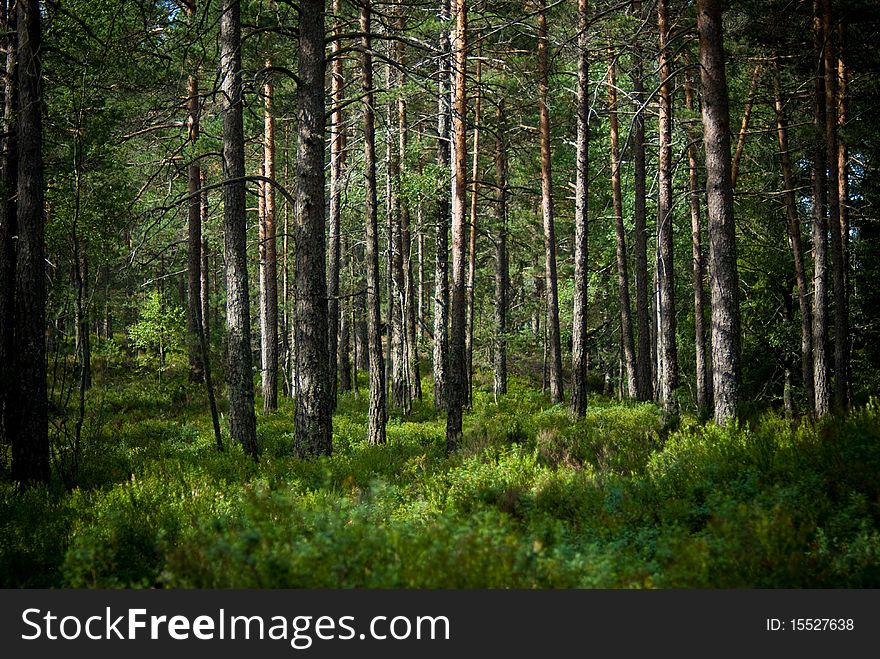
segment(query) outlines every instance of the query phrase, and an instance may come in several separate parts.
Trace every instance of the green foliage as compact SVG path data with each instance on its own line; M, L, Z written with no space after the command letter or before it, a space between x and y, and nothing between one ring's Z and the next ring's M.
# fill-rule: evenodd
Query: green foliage
M132 345L145 353L139 356L140 363L146 367L163 370L166 368L166 355L183 352L185 345L185 315L183 310L173 305L158 292L154 291L149 294L140 310L139 321L128 328L128 335Z

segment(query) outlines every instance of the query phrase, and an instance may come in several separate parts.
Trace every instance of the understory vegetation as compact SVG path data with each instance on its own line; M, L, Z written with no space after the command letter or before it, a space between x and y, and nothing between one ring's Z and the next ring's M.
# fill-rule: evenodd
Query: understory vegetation
M626 404L593 396L585 419L578 420L521 379L498 401L479 389L464 422L464 445L448 460L444 455L445 421L427 395L405 420L392 410L386 447L366 442L367 392L342 394L334 420L334 455L309 462L294 457L292 400L285 398L275 414L257 416L261 457L257 465L227 438L225 452L217 452L201 391L173 374L163 381L115 373L111 385L100 382L90 392L74 487L62 480L19 492L3 477L0 510L0 584L4 587L381 587L460 588L610 587L635 588L798 587L880 587L880 406L873 401L841 420L798 424L769 413L735 430L703 425L685 415L675 432L662 432L660 411L652 404ZM73 474L72 453L55 448L55 472Z

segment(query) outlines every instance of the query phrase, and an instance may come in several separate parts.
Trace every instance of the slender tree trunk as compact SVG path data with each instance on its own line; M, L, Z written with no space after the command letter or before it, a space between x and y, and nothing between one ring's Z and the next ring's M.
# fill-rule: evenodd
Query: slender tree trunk
M16 387L11 400L13 422L9 433L12 441L12 479L26 485L35 482L47 482L50 476L49 457L45 333L46 319L46 299L44 239L45 220L42 145L42 103L40 50L41 42L40 8L38 0L17 0L17 78L19 93L17 124L17 224L13 350L12 357Z
M708 361L709 353L706 340L704 278L704 259L702 241L701 197L703 193L700 187L698 169L698 139L693 125L689 124L687 129L688 139L689 195L691 222L692 262L692 283L694 294L695 360L697 407L701 418L708 413L712 404L712 381ZM690 75L685 74L685 101L687 110L692 113L696 110Z
M587 363L588 357L587 334L588 286L589 275L588 260L589 178L590 100L589 73L588 0L578 0L578 43L577 108L574 261L575 265L572 340L572 411L578 416L585 416L588 396L587 383ZM626 292L626 311L629 324L629 337L628 372L634 380L635 371L631 325L629 313L629 292L627 281ZM635 382L630 381L630 395L635 392ZM619 192L619 167L616 171ZM622 215L618 214L620 220L622 230ZM618 250L618 266L620 263L620 254ZM622 246L618 237L618 249Z
M338 372L339 392L346 392L352 390L352 366L350 358L351 332L351 323L350 308L352 299L350 294L338 305L339 321L339 339L337 348L338 356ZM340 258L340 264L349 258L350 246L347 237L343 242ZM346 288L350 291L351 287L351 278Z
M829 414L831 396L826 348L828 339L827 334L827 232L828 228L826 219L827 195L825 133L825 81L822 55L825 43L821 6L819 0L814 0L814 22L815 54L819 63L815 84L814 111L815 148L813 186L813 220L812 233L813 257L813 362L815 413L818 418Z
M284 201L283 236L282 241L283 258L282 263L282 299L281 332L283 343L284 356L283 360L284 382L284 390L286 395L292 397L294 393L293 386L294 354L293 333L291 317L290 288L291 279L289 262L291 241L290 240L290 202L285 196ZM290 149L289 126L284 127L284 185L290 185Z
M258 459L251 346L250 308L247 263L245 184L244 180L245 170L241 68L241 29L239 0L223 0L220 25L221 97L223 121L224 232L225 236L227 315L229 416L231 437L242 445L246 453L254 459Z
M678 416L678 405L674 395L678 385L678 365L677 360L675 290L673 217L672 129L672 57L669 46L668 0L658 0L659 64L660 83L659 92L659 127L658 222L657 235L659 303L658 349L661 367L659 377L659 398L667 420Z
M338 348L340 328L340 309L341 225L341 210L344 164L346 153L346 136L344 123L345 119L342 109L344 80L341 37L342 31L341 0L333 0L333 12L335 16L331 46L332 61L331 68L331 101L332 107L329 130L330 136L330 176L329 231L328 294L328 352L330 361L331 385L331 401L334 410L337 402L337 384Z
M446 445L447 455L457 449L462 433L462 411L466 381L466 356L465 352L466 314L466 235L466 137L467 11L467 0L456 0L453 6L455 25L451 47L453 64L452 95L452 184L451 189L452 267L451 324L449 359L449 382Z
M840 184L838 132L838 79L837 34L832 18L830 0L823 0L824 63L825 75L825 142L828 171L827 192L831 242L831 255L835 329L834 334L834 407L837 412L844 412L847 406L849 362L849 342L848 299L846 288L845 239L840 209Z
M713 388L715 400L714 418L717 424L736 422L738 410L738 390L740 378L740 325L739 294L731 169L728 92L726 77L720 0L698 0L698 24L703 102L702 109L707 178L707 199L710 245L709 267L711 274Z
M362 33L362 90L364 106L363 118L364 126L364 169L366 188L365 206L366 216L365 227L366 231L367 301L369 368L370 377L369 400L368 437L371 444L384 444L386 440L386 428L385 369L382 346L381 326L379 258L375 149L375 122L371 40L370 36L371 8L368 0L360 8L360 29Z
M735 189L738 180L740 165L750 120L761 72L761 65L759 62L754 68L744 110L732 163L732 185Z
M838 147L837 160L838 174L839 224L841 239L843 274L843 295L845 303L843 318L847 326L838 328L839 335L845 337L844 374L846 382L846 404L852 403L852 384L850 354L849 312L850 270L849 241L850 228L849 213L849 192L848 149L844 135L838 135ZM842 20L838 26L837 61L838 99L838 127L845 128L848 109L848 76L845 57L846 39L846 24Z
M797 205L796 193L787 133L787 122L781 95L778 62L774 60L774 101L781 167L782 167L789 244L792 253L798 294L798 302L801 321L801 354L802 372L808 413L813 413L815 408L812 344L812 323L803 251L800 220Z
M273 110L274 84L268 78L263 86L264 106L264 146L263 175L274 182L263 182L263 198L264 210L260 227L261 279L260 291L261 295L260 304L261 338L262 386L264 402L263 411L268 414L278 408L278 314L276 210L274 181L275 177L275 126ZM272 68L272 60L266 60L266 68Z
M450 206L450 189L442 185L438 187L435 253L434 334L432 361L434 383L434 400L436 409L446 409L448 404L449 337L448 332L449 308L449 274L448 269ZM452 73L450 35L444 26L440 33L440 69L438 78L437 160L440 171L445 174L450 169L450 85ZM440 0L439 19L443 26L450 19L450 0Z
M467 297L466 304L466 380L464 405L470 406L473 394L473 355L476 255L476 238L479 180L479 151L480 145L482 101L481 81L482 73L482 41L480 32L475 33L476 51L474 117L472 166L468 250L468 262L466 292Z
M495 167L496 173L496 200L497 228L495 262L495 334L494 357L494 394L496 402L500 396L507 393L507 316L509 279L507 241L507 197L508 175L506 132L507 125L504 98L498 100L497 115Z
M634 173L634 252L636 303L636 317L638 338L637 363L637 372L638 400L643 401L653 400L651 312L648 289L648 285L646 181L645 126L643 67L641 51L637 48L635 54L634 66L632 74L633 98L635 113L633 120L633 145L632 149ZM642 12L642 0L633 0L632 9L634 16L641 18Z
M198 192L201 184L201 173L198 161L194 160L187 165L188 209L188 260L187 279L188 283L187 296L187 339L189 375L190 382L202 382L204 378L199 339L200 326L199 319L201 300L201 236L202 232L201 213L201 199ZM200 112L198 75L194 69L188 77L187 115L188 141L191 147L196 144L199 136L199 116ZM184 4L189 25L194 28L196 24L196 12L197 0L189 0Z
M612 55L608 72L608 89L612 190L612 196L615 219L617 277L621 330L621 340L626 371L627 392L629 397L637 397L639 389L633 330L629 284L628 261L623 213L621 182L621 162L619 152L619 126L617 110L617 96L616 63ZM579 281L576 273L576 295ZM584 282L584 296L586 296L586 282ZM581 322L586 323L586 315ZM588 88L584 92L590 94Z
M332 381L336 372L331 372L327 341L328 323L325 230L325 184L324 163L325 141L325 0L305 0L300 3L297 100L298 105L297 198L295 218L296 288L295 342L296 346L296 452L302 457L332 454Z
M76 287L77 287L75 317L77 345L76 350L81 371L80 382L83 391L90 389L92 385L90 326L88 309L89 291L89 279L87 242L74 235L75 255L75 262L74 266Z
M538 18L538 56L539 102L542 184L542 207L545 253L545 264L547 299L547 322L548 334L550 393L551 402L555 404L564 401L559 320L555 233L553 203L549 109L547 100L549 88L549 64L547 23L546 14L546 0L540 0Z

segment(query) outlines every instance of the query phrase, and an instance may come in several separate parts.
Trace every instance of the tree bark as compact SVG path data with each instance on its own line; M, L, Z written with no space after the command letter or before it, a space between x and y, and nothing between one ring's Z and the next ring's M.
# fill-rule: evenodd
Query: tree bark
M787 122L781 95L778 62L774 60L774 102L778 140L780 152L780 161L783 175L784 197L786 210L788 237L793 260L798 296L798 302L801 321L801 365L808 413L813 413L815 408L812 344L812 323L803 251L800 220L797 205L796 193L787 133Z
M340 308L341 226L342 178L345 164L346 144L345 118L342 109L344 80L343 61L341 54L341 35L342 31L341 0L333 0L332 8L335 16L331 46L331 86L330 99L332 106L329 129L330 155L329 244L328 277L328 345L329 365L331 376L331 406L335 410L337 399L337 376L340 324Z
M15 389L11 396L12 424L10 430L12 454L12 479L23 485L39 482L48 482L50 475L49 457L45 335L46 305L44 178L42 150L41 29L40 8L38 0L17 0L17 77L19 96L17 123L17 223L14 318L12 353Z
M370 36L371 8L368 0L360 7L360 23L362 52L361 63L362 91L364 107L363 117L364 133L364 170L366 189L365 208L366 216L365 225L366 241L368 346L370 383L369 391L368 441L373 444L384 444L386 440L386 424L387 418L385 392L385 369L382 346L381 326L379 258L375 149L375 122L371 40Z
M626 375L628 397L637 397L639 389L632 320L626 240L623 218L623 207L621 185L621 162L619 152L619 126L617 110L617 95L616 64L613 55L609 64L608 79L608 92L612 189L612 196L615 219L616 253L617 275L621 337ZM576 294L580 283L576 273ZM584 282L584 295L586 295L586 282Z
M825 90L824 69L822 55L825 44L821 3L814 0L814 24L815 54L820 63L815 82L814 111L814 136L813 217L812 236L813 258L813 362L815 413L818 418L829 414L831 401L827 355L826 348L828 339L827 298L827 223L826 219L827 199L827 189L825 135Z
M453 6L455 25L451 47L453 68L452 89L453 106L451 115L452 129L452 183L451 187L452 263L451 327L449 353L449 384L446 435L446 455L456 450L462 435L462 411L466 381L466 356L465 351L466 315L466 243L466 133L467 15L468 11L467 0L456 0Z
M706 340L704 278L704 259L702 241L701 197L703 193L700 188L698 169L698 139L693 125L689 123L687 131L688 139L689 195L691 223L692 263L692 283L694 294L695 360L697 409L700 417L704 417L709 411L712 405L712 381L708 361L709 353ZM696 107L690 75L685 74L685 99L686 107L689 112L694 112Z
M11 400L14 389L11 385L14 381L13 356L15 289L15 237L17 230L16 206L17 182L17 151L15 118L17 114L17 90L15 66L17 39L17 33L15 29L14 0L5 0L0 5L2 9L2 40L5 50L3 77L4 94L3 99L3 134L0 140L0 228L0 443L7 445L11 441L13 406Z
M576 156L574 261L575 265L572 340L572 411L582 418L586 413L588 400L587 379L588 348L587 343L588 281L589 160L590 114L588 12L588 0L578 0L578 46ZM628 365L631 378L629 394L634 394L635 387L634 378L635 370L631 324L629 313L629 293L627 280L626 289L626 311L629 322L629 344ZM616 170L619 194L619 169L612 163L613 176ZM620 263L620 235L618 235L618 266ZM622 215L615 210L622 229Z
M633 145L632 149L634 172L634 251L637 334L638 332L637 370L638 400L643 401L653 400L651 313L648 286L646 183L645 126L645 100L643 76L643 63L640 49L636 47L632 78L635 113L633 120ZM632 0L632 10L635 16L641 18L642 10L642 0Z
M202 382L204 378L199 339L201 329L199 322L201 299L201 236L202 232L201 215L201 197L198 192L201 184L200 166L192 153L193 160L187 165L188 211L188 260L187 279L188 283L187 296L187 339L189 375L190 382ZM187 115L188 141L191 149L194 149L199 136L199 116L200 112L198 76L196 71L191 71L188 77ZM186 0L185 11L190 28L195 28L197 0Z
M263 213L260 226L260 254L261 258L260 279L261 361L262 371L263 413L270 413L278 408L278 310L276 210L274 180L275 176L275 124L273 110L274 85L268 78L263 85L264 107L264 142L263 175L272 182L263 182ZM272 67L272 60L267 60L265 64L267 69Z
M211 281L209 263L209 247L207 235L202 230L200 254L201 255L200 284L201 295L200 299L202 328L208 347L210 348L210 286ZM203 230L207 223L208 215L208 191L203 190L201 197L201 221ZM206 185L206 174L202 171L201 184L203 189Z
M658 216L657 243L659 303L658 349L660 366L659 381L659 398L667 421L678 416L678 405L674 395L678 384L678 372L676 334L676 323L673 216L672 129L672 57L669 47L668 0L658 0L659 62L660 85L659 90L659 131Z
M473 355L475 296L476 249L476 237L479 182L479 155L482 113L482 93L481 88L482 68L481 55L482 41L480 32L475 33L476 51L474 117L472 165L468 247L468 258L466 292L467 297L466 302L466 379L464 405L470 407L473 393Z
M503 96L498 102L497 114L495 166L496 174L496 196L497 234L495 244L495 325L494 360L494 394L496 402L500 396L507 393L507 318L509 277L507 243L507 197L508 175L506 132L506 114Z
M228 387L230 428L231 435L254 460L258 459L251 346L250 308L247 263L245 184L244 180L245 170L241 68L241 29L239 0L224 0L221 9L220 34L221 84L221 104L223 116L223 186L226 269L228 363L227 383Z
M740 318L735 226L733 212L733 194L731 178L731 160L728 94L725 67L720 0L699 0L697 5L703 103L702 111L707 178L707 201L710 243L709 267L711 275L713 388L715 401L714 419L719 425L737 421L740 372Z
M549 80L549 63L546 9L546 0L540 0L538 18L538 47L539 111L542 183L542 212L545 252L545 268L547 299L547 315L550 398L553 404L562 402L564 398L559 320L556 248L553 202L549 111L548 102Z
M448 404L447 392L449 375L449 337L448 332L449 310L449 275L448 254L449 250L450 192L449 187L441 185L438 189L435 252L434 337L432 365L434 381L434 402L437 409L446 409ZM440 68L438 78L437 161L440 172L444 174L450 170L450 85L452 73L450 35L444 26L440 35ZM439 19L443 26L450 19L450 0L440 0Z
M332 454L332 423L331 380L336 376L330 369L327 340L328 322L325 240L325 185L324 162L325 140L325 0L307 0L300 3L297 100L298 106L297 194L295 220L296 286L295 342L296 346L296 453L302 457Z

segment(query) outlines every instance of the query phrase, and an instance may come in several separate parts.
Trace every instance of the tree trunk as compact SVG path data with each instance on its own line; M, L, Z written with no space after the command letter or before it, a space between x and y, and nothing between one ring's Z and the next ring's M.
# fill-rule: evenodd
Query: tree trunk
M494 395L497 403L499 396L507 393L507 317L509 278L507 244L507 196L508 174L506 134L506 116L503 96L498 102L497 114L495 168L496 172L496 200L497 228L495 262L495 334L494 357Z
M560 403L564 400L559 319L555 227L554 225L549 112L548 102L549 80L549 63L546 9L546 0L540 0L538 18L538 47L539 110L541 154L542 208L545 254L545 268L547 299L548 357L549 361L550 396L552 404Z
M352 300L350 293L338 304L339 322L339 337L337 349L338 355L338 392L346 392L352 390L352 373L350 356L351 332L351 317L349 311ZM346 237L340 256L340 264L349 258L350 245ZM351 278L346 289L350 290Z
M774 103L781 165L783 176L784 192L787 220L788 237L794 265L798 296L799 309L801 320L801 356L802 372L808 413L813 413L815 408L812 345L812 323L802 242L801 227L797 204L794 179L788 141L787 124L781 95L778 62L774 60Z
M384 444L386 440L385 368L382 348L381 327L379 257L375 149L375 121L371 41L370 34L371 8L368 0L360 8L360 25L362 45L361 72L362 81L364 136L364 169L366 189L365 203L366 219L365 223L366 241L368 346L370 383L369 397L368 439L371 444Z
M691 123L687 129L688 140L689 194L691 222L692 260L692 283L694 294L695 364L696 393L698 414L702 419L709 411L712 404L712 381L709 369L705 322L704 260L702 242L702 225L700 200L703 193L700 188L698 169L698 145L696 131ZM692 113L696 108L690 76L685 74L685 101L687 110Z
M466 381L466 362L465 345L466 323L466 243L466 136L467 10L467 0L456 0L453 7L455 26L451 47L453 67L452 90L452 183L451 187L452 263L451 327L449 353L449 384L446 435L446 450L447 456L457 448L462 434L462 411Z
M325 185L324 162L325 140L325 9L324 0L308 0L300 4L297 101L298 107L297 193L295 219L296 285L295 341L296 345L296 453L303 458L332 453L332 424L331 381L336 374L330 371L327 340L328 322L325 240Z
M450 189L442 184L438 189L435 252L434 339L432 359L435 407L441 410L447 408L448 400L447 392L449 375L449 338L448 331L449 309L449 277L448 268L450 205ZM442 26L440 36L440 67L438 84L437 159L439 169L444 175L450 169L450 86L452 71L449 32ZM439 19L444 26L450 18L450 0L440 0Z
M838 329L846 339L844 360L845 364L844 375L846 382L846 400L849 405L852 401L852 383L850 357L849 312L850 270L849 241L850 228L849 213L849 186L848 149L844 135L839 135L837 159L838 172L839 226L841 238L843 273L843 285L845 304L844 318L847 326ZM838 84L838 127L845 128L848 108L848 76L845 58L846 38L846 23L841 21L838 26L838 60L837 64Z
M574 261L575 265L572 340L572 411L581 418L586 414L588 396L587 385L587 334L588 278L589 158L589 128L590 113L588 13L588 0L578 0L578 51L576 157ZM626 314L629 325L629 345L628 364L630 379L630 395L635 391L634 375L635 371L629 302L628 280L626 286ZM619 170L612 162L612 169L618 183L617 192L619 196ZM615 211L622 231L622 215L616 205ZM618 250L622 246L618 235ZM618 251L618 266L620 263L620 251ZM621 311L623 311L623 298L621 298ZM613 113L614 104L609 103Z
M264 147L263 170L264 176L273 182L264 182L264 213L262 218L260 237L261 267L260 271L261 283L260 289L261 295L260 305L261 335L262 388L264 401L263 411L268 414L278 408L278 311L276 214L275 191L275 127L273 111L274 86L268 78L263 86L264 104ZM271 60L266 60L266 68L271 68L272 64Z
M826 162L828 166L827 194L830 226L831 246L832 279L834 295L835 322L834 343L834 407L836 412L845 412L847 405L849 362L849 345L848 298L846 288L845 236L840 211L840 180L838 134L838 80L837 33L832 21L830 0L823 0L824 63L825 75L825 134Z
M638 400L643 401L653 400L651 314L648 287L646 184L645 123L643 69L642 55L637 46L632 78L635 113L633 120L634 212L634 252L636 303L636 316L638 337L637 370ZM632 10L635 16L641 18L642 10L642 0L632 0Z
M50 475L49 456L45 334L46 318L46 283L44 240L45 219L42 144L42 105L40 44L41 40L40 9L38 0L17 0L17 78L19 94L17 121L17 224L14 319L12 358L16 386L11 398L13 423L10 432L12 447L12 479L26 485L35 482L48 482Z
M341 48L342 18L340 14L341 0L333 0L333 14L335 15L331 45L331 86L330 101L332 105L329 130L330 136L330 179L329 224L328 297L328 345L329 365L331 376L331 408L335 410L337 399L337 376L340 324L340 308L341 227L342 177L345 165L346 145L345 119L341 106L343 99L344 75Z
M476 243L476 234L479 182L479 156L481 125L482 99L481 83L482 69L481 55L482 41L480 32L475 33L476 49L476 54L474 118L470 210L469 224L467 282L466 287L466 321L467 325L466 334L466 381L464 393L464 405L470 407L473 393L473 349L475 301Z
M749 125L761 71L761 65L759 62L754 68L744 110L732 163L732 174L731 172L732 185L735 189L737 183L742 155L744 150L745 141Z
M738 389L740 377L740 319L735 227L733 212L728 94L725 67L720 0L699 0L697 5L703 103L702 111L707 178L707 201L710 243L709 269L711 274L713 388L715 400L714 418L717 424L736 422L738 410Z
M201 301L201 236L202 232L201 213L201 196L199 192L201 181L201 172L197 159L187 165L188 213L187 325L187 339L189 375L190 382L202 382L204 378L199 336L201 331L199 322ZM199 137L199 117L200 111L198 78L195 69L188 77L187 115L188 141L192 151ZM189 26L195 29L197 0L189 0L184 6Z
M245 184L245 168L241 71L241 32L239 0L223 0L220 25L221 97L223 121L224 232L225 236L227 315L229 416L231 437L242 445L246 453L254 459L258 459L251 346L250 310L247 264Z
M626 371L627 390L629 397L638 397L639 386L633 332L629 285L628 262L622 200L619 146L619 126L617 110L617 83L615 70L616 64L613 56L609 62L608 81L608 89L612 190L613 207L615 218L616 254L618 292L621 329L621 340ZM576 273L576 296L580 281ZM584 281L584 297L588 286ZM587 323L585 314L582 323ZM588 88L584 92L590 94Z
M672 131L672 57L669 47L668 0L658 0L659 64L660 83L659 92L659 147L657 255L658 261L659 311L658 342L659 361L661 366L659 377L659 398L668 421L678 416L678 405L674 395L678 384L678 372L676 334L676 325L673 214Z
M814 110L815 154L813 185L813 220L812 233L813 255L813 362L815 413L817 417L826 416L830 410L829 374L826 349L827 339L827 224L826 220L827 196L825 133L825 91L824 66L819 66L815 82ZM814 0L814 24L815 54L821 64L825 41L820 0Z

